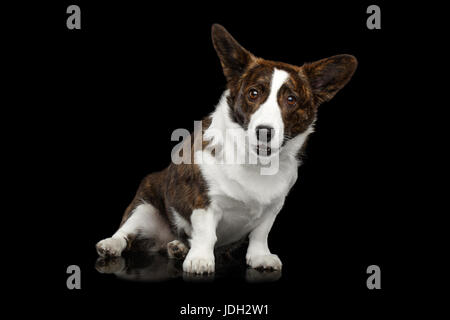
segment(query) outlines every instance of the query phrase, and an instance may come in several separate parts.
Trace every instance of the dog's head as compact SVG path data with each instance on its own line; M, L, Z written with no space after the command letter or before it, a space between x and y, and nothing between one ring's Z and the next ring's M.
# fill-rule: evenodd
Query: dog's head
M351 78L357 66L357 59L350 55L337 55L304 65L300 67L284 63L266 60L256 57L244 48L220 25L215 24L212 28L212 38L215 49L219 57L226 78L229 91L228 102L230 109L230 118L244 129L248 136L252 150L260 156L269 156L279 151L289 139L294 138L308 129L315 120L317 108L322 102L330 100Z

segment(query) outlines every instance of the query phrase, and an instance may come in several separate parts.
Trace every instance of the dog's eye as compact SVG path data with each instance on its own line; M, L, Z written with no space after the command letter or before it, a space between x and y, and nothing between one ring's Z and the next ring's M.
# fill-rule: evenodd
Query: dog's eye
M298 99L294 96L291 95L287 97L287 103L292 106L296 104L297 100Z
M259 94L258 90L257 90L253 88L249 90L248 95L250 99L255 100L257 97L258 99Z

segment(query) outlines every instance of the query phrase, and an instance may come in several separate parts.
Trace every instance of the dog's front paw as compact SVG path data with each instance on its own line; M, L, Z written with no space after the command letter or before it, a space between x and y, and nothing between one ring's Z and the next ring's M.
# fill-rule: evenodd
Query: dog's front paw
M205 273L209 274L214 272L215 268L215 259L213 253L200 253L190 250L183 263L183 271L189 273L201 274Z
M109 238L102 240L96 244L96 249L98 254L102 257L106 257L113 256L111 257L120 256L122 252L126 247L127 244L125 239L121 238Z
M252 268L257 269L262 269L281 270L282 266L282 262L276 254L267 254L263 255L247 255L246 260L247 260L247 264Z

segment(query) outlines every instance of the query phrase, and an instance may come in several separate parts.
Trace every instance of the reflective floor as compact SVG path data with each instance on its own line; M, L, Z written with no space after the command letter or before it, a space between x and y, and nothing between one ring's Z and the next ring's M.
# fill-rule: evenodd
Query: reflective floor
M164 255L158 253L148 254L140 252L138 253L128 253L121 257L107 258L98 258L95 265L96 270L100 273L105 274L113 274L120 279L132 281L153 282L165 281L180 278L186 281L214 281L214 279L221 277L242 277L248 282L270 282L279 280L281 277L281 271L272 271L251 269L246 267L243 256L238 259L229 254L216 254L216 273L208 275L195 275L182 272L182 260L171 259Z

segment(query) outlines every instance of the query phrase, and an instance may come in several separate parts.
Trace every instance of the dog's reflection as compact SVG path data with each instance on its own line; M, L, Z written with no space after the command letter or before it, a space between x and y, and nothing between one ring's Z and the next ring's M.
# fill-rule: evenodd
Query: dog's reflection
M230 273L242 273L244 266L240 263L231 264L229 260L221 266L219 258L216 273L207 275L208 274L199 275L184 273L182 270L182 260L172 259L160 254L154 254L134 253L123 257L103 258L98 258L95 265L96 270L101 273L108 274L113 274L122 279L131 281L152 282L157 282L180 278L188 282L208 282L212 281L217 277L225 277ZM281 271L266 271L251 269L244 269L245 278L247 282L253 283L264 282L270 282L279 280L281 276Z
M246 270L245 277L246 281L250 283L272 282L278 281L281 277L281 271L264 270L260 270L249 268Z
M95 267L99 273L114 274L121 279L133 281L148 281L152 282L159 281L164 281L176 278L182 276L181 262L179 260L171 259L160 254L135 254L122 257L98 258Z

